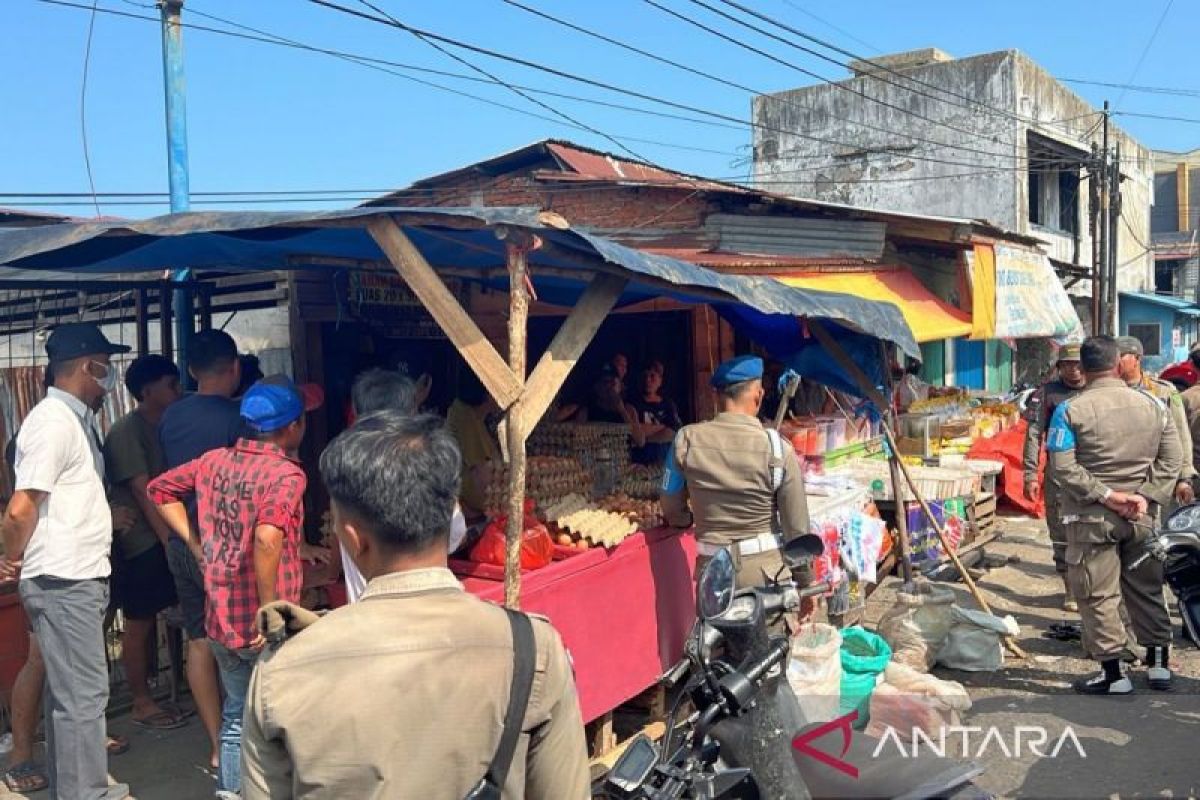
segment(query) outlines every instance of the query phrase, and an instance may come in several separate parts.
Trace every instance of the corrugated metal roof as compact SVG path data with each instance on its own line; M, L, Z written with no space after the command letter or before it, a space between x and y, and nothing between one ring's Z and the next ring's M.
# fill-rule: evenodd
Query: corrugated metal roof
M1170 308L1180 313L1192 316L1200 316L1200 306L1186 299L1170 296L1147 293L1127 292L1121 292L1121 299L1127 298L1135 301L1139 301Z
M761 255L812 257L839 257L878 260L883 254L886 225L881 221L789 216L743 215L714 213L706 217L705 226L717 234L718 249L727 252Z

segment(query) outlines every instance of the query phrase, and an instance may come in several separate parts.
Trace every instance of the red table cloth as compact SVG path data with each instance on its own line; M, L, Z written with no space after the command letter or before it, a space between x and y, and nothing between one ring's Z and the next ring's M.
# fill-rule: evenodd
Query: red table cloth
M693 533L667 529L636 533L611 550L596 548L571 554L543 568L522 573L520 609L547 617L559 632L572 659L583 718L590 722L646 690L682 656L683 645L695 619L694 575L696 555ZM468 591L483 599L500 603L504 598L503 568L452 559L450 565Z

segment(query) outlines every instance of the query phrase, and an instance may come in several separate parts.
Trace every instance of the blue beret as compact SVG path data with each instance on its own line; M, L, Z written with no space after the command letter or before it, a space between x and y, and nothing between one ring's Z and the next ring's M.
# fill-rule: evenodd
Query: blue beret
M760 357L747 355L733 358L720 364L715 371L710 382L713 387L719 389L731 385L743 382L762 378L764 371L764 362Z

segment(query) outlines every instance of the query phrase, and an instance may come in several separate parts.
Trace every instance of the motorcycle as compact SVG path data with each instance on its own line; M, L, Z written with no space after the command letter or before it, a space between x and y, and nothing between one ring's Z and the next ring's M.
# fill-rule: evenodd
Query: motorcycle
M1161 528L1155 530L1148 542L1147 552L1130 564L1130 569L1135 569L1156 552L1163 558L1164 582L1170 587L1178 602L1185 631L1193 644L1200 645L1200 551L1200 503L1193 503L1179 508L1169 515Z
M924 754L911 756L877 755L879 740L843 727L842 770L811 758L792 744L830 727L824 723L808 725L785 676L790 647L787 637L768 634L768 619L799 608L803 598L825 593L826 585L802 588L777 577L766 586L736 591L733 557L723 549L707 563L696 586L698 619L686 644L684 658L662 677L669 688L683 687L669 711L664 739L660 745L643 734L633 740L602 782L602 795L617 800L808 800L812 798L877 798L988 797L969 783L983 771L979 766ZM785 564L794 567L822 553L819 537L793 539L783 550ZM678 716L686 698L695 710L683 721Z

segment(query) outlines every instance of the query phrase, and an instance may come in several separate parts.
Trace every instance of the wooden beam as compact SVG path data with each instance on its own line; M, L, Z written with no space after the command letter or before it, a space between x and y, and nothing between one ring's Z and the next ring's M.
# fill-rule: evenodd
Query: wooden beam
M501 409L508 409L521 394L521 382L492 346L413 243L390 217L382 216L371 221L368 230L392 264L474 371Z
M520 596L520 551L524 522L524 509L526 470L526 446L527 428L522 422L522 412L526 373L527 347L527 327L529 298L526 284L528 271L527 248L521 244L509 243L506 248L510 282L510 310L508 325L509 368L521 387L521 396L507 409L505 438L508 444L509 472L508 516L506 534L505 587L505 605L510 608L519 608Z
M601 274L595 276L537 364L526 384L520 403L519 423L524 431L530 432L543 417L565 380L584 352L602 323L612 309L627 283L625 279L611 275Z

